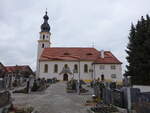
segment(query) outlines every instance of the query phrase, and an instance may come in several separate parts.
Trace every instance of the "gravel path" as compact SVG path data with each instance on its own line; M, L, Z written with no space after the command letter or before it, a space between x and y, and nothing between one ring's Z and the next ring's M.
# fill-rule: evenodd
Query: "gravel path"
M36 110L40 112L38 113L87 113L86 109L88 108L85 106L84 105L86 100L92 96L88 94L86 95L79 95L70 93L66 93L65 89L66 85L64 82L60 82L55 84L54 84L49 87L46 91L38 93L26 94L15 94L14 93L13 98L16 98L15 99L13 103L16 105L23 106L31 106L35 107Z

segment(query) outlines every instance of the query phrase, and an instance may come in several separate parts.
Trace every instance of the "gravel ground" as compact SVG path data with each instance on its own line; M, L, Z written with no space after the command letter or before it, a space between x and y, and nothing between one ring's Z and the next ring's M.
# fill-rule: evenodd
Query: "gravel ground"
M60 82L55 84L54 84L49 87L48 89L43 92L34 93L30 94L13 94L13 98L16 99L13 101L14 105L23 106L31 106L35 107L36 110L40 112L38 113L87 113L86 109L88 108L85 106L84 105L86 100L90 98L91 97L91 93L78 95L76 94L68 93L67 94L65 89L66 85L65 82Z

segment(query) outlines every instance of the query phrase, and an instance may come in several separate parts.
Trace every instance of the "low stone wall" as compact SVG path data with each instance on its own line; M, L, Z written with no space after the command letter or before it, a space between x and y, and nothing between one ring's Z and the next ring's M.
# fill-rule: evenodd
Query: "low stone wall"
M134 85L133 88L139 88L141 92L150 92L150 86L138 85Z

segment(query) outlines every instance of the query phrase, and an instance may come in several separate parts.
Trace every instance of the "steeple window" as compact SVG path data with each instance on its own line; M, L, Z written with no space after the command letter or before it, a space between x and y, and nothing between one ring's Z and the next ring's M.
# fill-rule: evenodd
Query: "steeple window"
M42 44L42 48L44 48L44 44Z
M45 40L45 35L43 35L43 40Z

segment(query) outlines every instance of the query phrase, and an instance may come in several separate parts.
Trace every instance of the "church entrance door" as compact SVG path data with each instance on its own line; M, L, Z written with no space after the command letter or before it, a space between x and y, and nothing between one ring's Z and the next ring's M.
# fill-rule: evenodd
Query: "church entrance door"
M63 79L64 81L68 81L68 74L64 74Z

